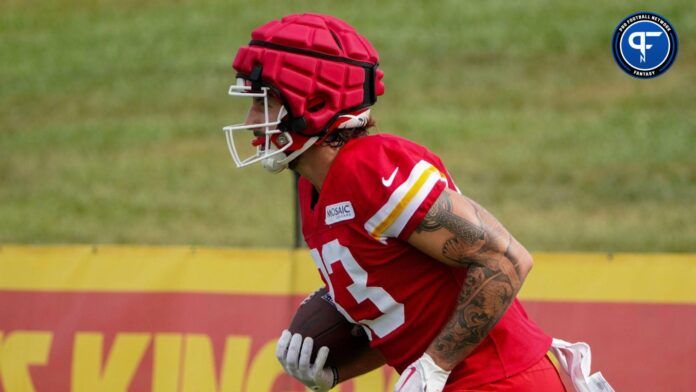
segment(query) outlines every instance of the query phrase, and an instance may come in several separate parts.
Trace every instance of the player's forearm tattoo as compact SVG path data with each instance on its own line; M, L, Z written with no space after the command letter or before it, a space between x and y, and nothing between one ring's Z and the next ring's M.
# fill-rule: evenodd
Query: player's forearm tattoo
M428 352L436 355L440 361L455 366L479 344L507 310L519 290L524 277L520 272L518 257L521 247L495 218L472 200L466 199L475 213L475 219L468 220L454 213L449 194L443 192L418 228L419 231L433 231L445 229L453 235L442 246L442 256L468 268L467 276L458 299L456 309L451 318L429 347Z

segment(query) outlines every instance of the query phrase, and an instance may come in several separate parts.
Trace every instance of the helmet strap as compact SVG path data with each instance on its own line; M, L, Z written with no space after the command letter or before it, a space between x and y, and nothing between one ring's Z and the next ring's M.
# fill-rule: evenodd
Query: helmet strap
M300 147L300 148L294 151L287 155L287 158L281 160L280 163L286 165L301 154L307 150L316 143L319 139L319 138L315 136L310 138Z
M316 143L319 138L315 136L308 139L299 149L287 154L284 152L277 153L263 160L262 164L265 169L273 173L277 173L281 171L287 167L289 163Z
M252 83L252 90L257 91L261 89L261 84L262 66L260 65L255 65L252 69L251 73L248 78Z

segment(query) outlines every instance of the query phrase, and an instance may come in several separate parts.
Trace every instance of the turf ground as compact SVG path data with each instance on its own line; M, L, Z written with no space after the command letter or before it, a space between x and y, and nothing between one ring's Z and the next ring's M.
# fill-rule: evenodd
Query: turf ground
M513 2L411 1L292 1L26 1L6 0L0 3L0 243L100 243L195 244L221 246L286 246L291 243L292 203L290 174L267 175L259 168L235 170L227 152L220 127L241 120L244 107L225 95L234 75L230 65L237 47L248 41L250 29L289 12L309 11L332 13L356 26L380 51L387 91L373 111L381 132L397 133L423 143L441 155L461 189L497 215L526 246L535 251L696 251L696 49L696 9L690 1ZM612 60L609 44L614 27L626 15L642 9L662 14L674 24L680 40L680 52L673 68L655 80L635 80L619 70Z

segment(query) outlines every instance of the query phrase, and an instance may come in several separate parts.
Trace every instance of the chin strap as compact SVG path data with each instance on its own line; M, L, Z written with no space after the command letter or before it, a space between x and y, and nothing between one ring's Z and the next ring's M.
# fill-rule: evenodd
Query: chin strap
M287 168L289 163L316 143L319 138L315 136L308 139L302 147L286 156L285 152L280 152L262 160L262 165L264 168L272 173L278 173ZM286 135L291 138L290 134ZM274 146L271 151L276 148Z
M272 156L262 160L262 166L267 170L273 173L277 173L287 168L288 164L321 139L317 135L308 139L301 148L289 154L282 152L277 153ZM335 129L363 128L369 122L370 116L370 108L356 114L348 114L340 116L338 120L340 123ZM292 141L292 136L287 132L283 134ZM276 146L271 146L269 152L277 151ZM327 134L321 140L329 135ZM282 117L279 114L279 119Z

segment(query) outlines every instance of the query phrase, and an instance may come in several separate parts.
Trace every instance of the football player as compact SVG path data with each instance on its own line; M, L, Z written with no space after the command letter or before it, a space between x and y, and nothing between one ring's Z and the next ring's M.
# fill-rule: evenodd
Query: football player
M530 254L486 208L459 192L442 161L425 147L391 134L367 135L373 123L369 109L384 92L383 74L378 65L378 54L369 41L346 23L334 17L315 14L290 15L254 29L250 43L240 48L233 63L238 80L229 90L229 95L253 98L245 123L224 127L230 153L238 167L259 163L273 173L289 168L301 175L298 187L304 237L323 280L338 309L350 322L360 325L370 337L370 345L401 374L394 391L564 391L558 372L547 356L553 339L528 318L516 296L533 264ZM277 355L285 370L314 391L326 391L337 383L383 364L373 356L344 370L324 367L329 350L322 348L311 364L312 339L284 331L279 339ZM248 157L240 152L250 143L254 148Z

